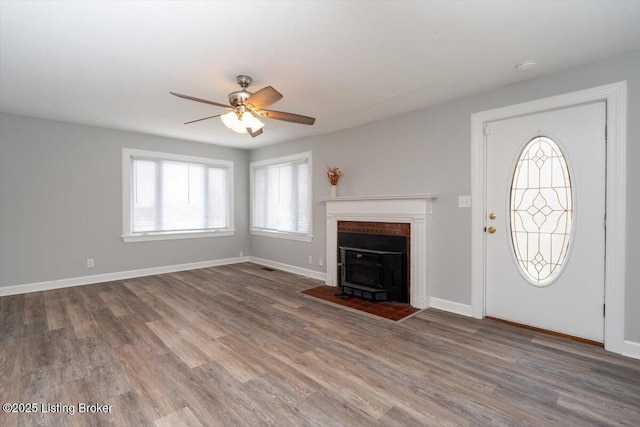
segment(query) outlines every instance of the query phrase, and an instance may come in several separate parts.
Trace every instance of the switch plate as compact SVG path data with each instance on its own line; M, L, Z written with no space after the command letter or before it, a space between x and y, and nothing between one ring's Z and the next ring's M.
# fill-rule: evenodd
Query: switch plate
M458 206L461 208L467 208L471 207L471 196L469 195L458 196Z

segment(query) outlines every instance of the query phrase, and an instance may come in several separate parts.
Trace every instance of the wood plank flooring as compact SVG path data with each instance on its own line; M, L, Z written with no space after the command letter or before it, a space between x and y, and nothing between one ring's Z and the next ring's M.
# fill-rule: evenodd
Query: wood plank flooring
M37 403L38 413L1 413L0 426L42 426L256 426L265 425L288 426L495 426L640 425L640 361L608 353L601 348L494 321L472 319L430 309L400 323L361 314L323 303L299 292L320 284L316 281L278 271L268 271L249 263L233 265L0 298L0 402ZM80 403L110 405L110 412L79 412ZM41 413L41 404L60 405L60 412Z

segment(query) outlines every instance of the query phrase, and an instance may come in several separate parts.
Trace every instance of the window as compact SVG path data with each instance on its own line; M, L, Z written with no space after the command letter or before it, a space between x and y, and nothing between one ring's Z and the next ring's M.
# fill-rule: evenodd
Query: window
M510 225L512 242L515 256L521 271L530 284L537 286L548 286L561 274L568 253L572 228L573 208L572 186L566 159L558 145L549 137L539 136L531 140L524 148L517 162L512 181L510 199Z
M123 238L124 242L233 235L233 214L232 189L233 163L229 161L128 149L123 149Z
M310 241L312 237L311 228L311 175L311 151L290 156L251 163L251 234L263 235L286 238L297 240Z

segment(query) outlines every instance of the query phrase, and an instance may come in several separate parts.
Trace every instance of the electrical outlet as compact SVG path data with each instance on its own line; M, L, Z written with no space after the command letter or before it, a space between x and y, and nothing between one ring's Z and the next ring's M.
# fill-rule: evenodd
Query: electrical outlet
M239 252L239 257L243 257L244 255L243 251L241 249Z
M321 267L325 266L324 265L324 260L323 258L319 258L318 261L318 265Z
M312 256L309 256L308 259L308 264L313 264L313 261Z
M94 259L92 258L88 258L87 261L87 267L89 268L93 268L94 266Z

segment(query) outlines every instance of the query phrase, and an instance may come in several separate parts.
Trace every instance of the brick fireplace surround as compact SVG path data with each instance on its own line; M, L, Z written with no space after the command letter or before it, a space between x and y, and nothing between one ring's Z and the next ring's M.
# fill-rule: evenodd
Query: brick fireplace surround
M338 221L338 232L351 232L386 235L405 236L410 238L410 223L393 223L377 222L355 221Z
M362 232L397 235L409 234L409 258L408 280L410 284L409 303L414 307L422 309L429 307L429 266L431 255L431 225L432 203L436 196L432 195L409 195L405 196L383 196L341 197L322 199L326 204L326 218L327 268L326 285L337 286L338 259L337 254L338 224L342 222L341 231Z

